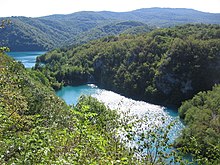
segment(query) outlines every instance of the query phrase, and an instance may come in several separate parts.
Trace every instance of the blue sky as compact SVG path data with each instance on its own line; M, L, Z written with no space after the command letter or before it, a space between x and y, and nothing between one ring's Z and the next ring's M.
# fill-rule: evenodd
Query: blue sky
M48 15L55 14L66 14L73 13L79 11L101 11L105 10L110 11L116 11L118 12L129 11L141 8L158 7L182 8L188 8L195 9L201 11L215 13L220 13L220 0L0 0L1 4L0 17L11 16L22 16L35 17Z

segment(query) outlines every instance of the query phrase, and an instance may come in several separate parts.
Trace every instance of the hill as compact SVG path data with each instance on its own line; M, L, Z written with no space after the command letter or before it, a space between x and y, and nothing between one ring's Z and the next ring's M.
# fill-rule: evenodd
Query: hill
M90 40L95 39L109 35L116 35L122 33L130 28L139 27L139 31L133 31L130 33L148 31L149 27L147 26L159 27L174 26L172 25L192 23L220 24L220 14L205 13L190 9L181 9L159 8L150 8L148 9L141 9L129 12L110 12L106 11L98 12L81 12L65 15L54 15L36 18L20 17L0 18L0 20L6 19L10 19L12 23L11 25L4 29L0 29L0 34L1 38L0 45L10 47L12 51L47 50L63 46L84 43Z
M202 25L191 25L179 26L174 28L160 29L155 30L149 33L134 36L130 35L126 35L107 37L76 47L57 49L37 58L37 62L36 68L41 70L51 81L63 83L66 85L74 85L82 83L93 82L100 86L133 98L159 104L167 105L180 105L183 100L190 98L195 94L200 91L211 89L215 83L220 83L219 61L220 61L219 53L220 43L220 27L217 25ZM46 65L39 65L43 63Z

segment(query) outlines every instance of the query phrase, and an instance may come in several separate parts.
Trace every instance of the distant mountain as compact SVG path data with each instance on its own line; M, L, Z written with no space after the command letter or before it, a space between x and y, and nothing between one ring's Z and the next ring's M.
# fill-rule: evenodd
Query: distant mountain
M0 29L0 46L5 46L9 47L13 51L21 51L44 50L50 50L57 47L61 47L67 45L71 45L84 43L90 40L97 39L105 36L112 35L116 35L124 32L129 33L137 33L149 31L153 28L149 28L146 24L140 22L130 21L126 21L122 22L109 20L109 23L105 20L99 21L94 20L84 21L80 19L65 21L62 22L58 20L55 21L53 15L52 20L47 20L40 18L35 18L17 17L9 18L13 24L7 25L5 29ZM136 27L140 27L141 31L137 32L135 30ZM131 32L126 32L129 28Z
M134 20L146 23L150 25L154 25L156 26L163 27L172 26L178 24L194 23L215 24L220 24L220 14L207 13L198 11L197 10L181 8L148 8L144 9L140 9L129 12L120 13L108 12L104 12L106 16L110 16L107 18L113 18L115 17L122 20Z
M70 45L84 43L90 40L110 35L117 35L123 33L138 33L145 32L150 30L149 26L163 27L172 26L179 24L193 23L220 24L220 14L206 13L190 9L153 8L149 8L147 9L141 9L128 12L112 12L106 11L98 12L86 11L65 15L53 15L36 18L20 17L0 18L0 21L4 19L11 19L12 24L3 29L0 29L0 45L10 47L12 51L37 50L48 50L66 45Z
M152 29L153 31L153 27L151 27L143 23L135 21L123 21L125 22L120 22L112 23L102 26L94 28L90 30L79 34L66 41L65 45L68 45L72 43L72 45L75 44L80 44L88 42L88 41L98 39L107 36L109 36L121 34L137 34L151 31Z

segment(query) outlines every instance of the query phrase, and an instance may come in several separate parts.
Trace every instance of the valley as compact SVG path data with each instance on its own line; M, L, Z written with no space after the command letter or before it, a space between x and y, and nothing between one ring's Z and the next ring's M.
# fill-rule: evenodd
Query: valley
M220 136L220 85L220 14L200 12L192 9L176 8L147 8L126 12L94 11L83 11L70 14L58 14L34 18L21 16L5 17L0 18L0 73L0 164L161 164L219 164Z

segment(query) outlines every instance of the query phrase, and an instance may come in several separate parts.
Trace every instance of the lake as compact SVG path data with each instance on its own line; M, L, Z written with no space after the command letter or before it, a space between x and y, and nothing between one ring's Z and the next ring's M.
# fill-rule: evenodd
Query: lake
M31 68L35 66L36 61L36 57L45 53L47 52L43 51L31 51L29 52L7 52L8 55L12 57L17 61L19 61L24 64L25 68Z
M118 94L114 92L99 88L93 84L86 84L88 85L74 86L67 86L56 92L57 95L65 100L67 104L77 104L77 102L81 95L90 95L95 98L102 102L111 109L115 109L115 110L119 111L120 114L125 113L126 113L130 116L135 116L135 115L139 118L143 117L144 115L148 120L148 124L153 125L159 125L163 126L161 118L164 118L166 123L167 124L172 123L170 122L176 121L176 123L172 129L170 133L169 137L171 141L174 141L176 138L180 133L184 126L183 125L179 118L177 110L171 109L165 107L147 103L143 101L136 101ZM142 125L145 127L146 123Z

